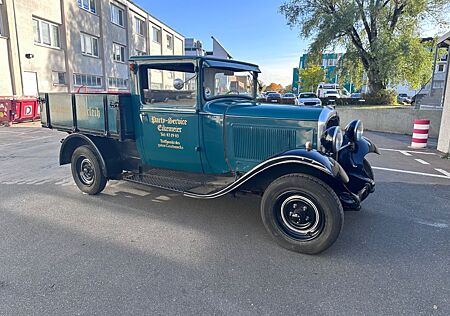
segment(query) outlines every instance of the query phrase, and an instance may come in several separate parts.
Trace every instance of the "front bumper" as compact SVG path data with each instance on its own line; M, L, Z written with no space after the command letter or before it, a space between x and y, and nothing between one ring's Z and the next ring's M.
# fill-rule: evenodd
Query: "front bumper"
M349 190L341 192L342 193L338 196L342 204L344 209L350 211L359 211L361 208L361 203L369 194L374 192L375 190L375 182L372 180L369 181L371 182L367 182L362 189L355 194Z

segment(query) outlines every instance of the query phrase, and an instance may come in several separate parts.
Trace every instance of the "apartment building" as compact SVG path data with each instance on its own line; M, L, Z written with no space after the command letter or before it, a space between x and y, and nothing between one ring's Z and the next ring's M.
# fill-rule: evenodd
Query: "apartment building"
M0 95L15 95L20 96L35 95L39 92L108 91L125 91L129 89L128 62L129 56L138 55L184 55L184 37L179 33L132 2L125 0L0 0L0 65ZM171 78L163 78L161 73L161 83Z

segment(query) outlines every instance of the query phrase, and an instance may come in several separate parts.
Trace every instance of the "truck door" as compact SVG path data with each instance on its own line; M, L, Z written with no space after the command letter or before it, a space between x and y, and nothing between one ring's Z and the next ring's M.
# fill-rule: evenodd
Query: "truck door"
M138 137L138 149L145 164L154 167L196 172L203 172L200 156L199 143L199 117L197 109L197 89L195 67L193 63L184 62L166 63L139 65L139 75L141 102L140 113L141 133Z

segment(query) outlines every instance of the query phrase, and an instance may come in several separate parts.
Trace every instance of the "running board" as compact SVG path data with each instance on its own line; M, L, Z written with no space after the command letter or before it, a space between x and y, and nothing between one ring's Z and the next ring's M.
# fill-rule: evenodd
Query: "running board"
M142 174L134 173L128 173L124 175L122 179L126 181L139 184L185 194L192 194L201 196L210 194L220 190L234 182L234 177L217 176L213 176L195 173L182 172L178 171L161 169L152 169Z

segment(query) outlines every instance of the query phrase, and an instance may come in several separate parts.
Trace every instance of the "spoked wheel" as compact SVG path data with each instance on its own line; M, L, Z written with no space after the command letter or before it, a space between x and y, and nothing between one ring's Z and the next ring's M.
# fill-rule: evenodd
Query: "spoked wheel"
M81 146L74 151L71 162L72 173L74 180L78 187L81 191L91 195L94 195L99 193L105 188L107 181L106 177L103 174L97 157L94 153L90 146Z
M290 174L275 180L266 190L263 196L261 206L261 215L266 228L278 244L287 249L306 254L316 254L322 252L333 244L339 235L343 224L343 211L340 201L332 189L319 179L303 174Z

